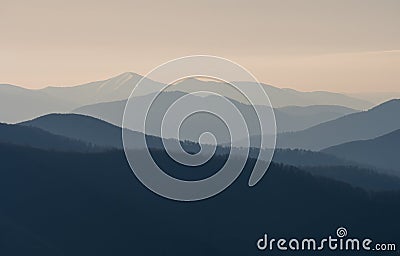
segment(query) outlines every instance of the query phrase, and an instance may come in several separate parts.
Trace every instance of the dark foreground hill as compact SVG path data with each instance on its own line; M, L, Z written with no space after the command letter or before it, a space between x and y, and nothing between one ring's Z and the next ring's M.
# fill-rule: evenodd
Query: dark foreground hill
M350 237L370 238L377 242L400 242L398 217L400 213L400 192L381 193L365 192L342 183L323 178L318 178L294 168L273 164L261 182L253 188L248 188L247 183L253 161L249 161L239 179L223 193L204 201L188 203L176 202L159 197L148 190L137 180L129 168L122 151L92 154L58 153L0 144L1 169L0 174L0 255L77 255L150 255L231 255L287 255L277 251L259 252L256 248L256 241L267 232L270 237L298 238L336 236L336 229L341 226L347 227ZM165 166L173 176L191 176L190 172L168 161L163 152L153 152L156 159L162 159ZM215 156L208 164L197 168L195 173L204 173L209 175L225 161L224 157ZM354 252L286 252L290 255L354 255ZM360 251L356 255L371 255ZM386 252L381 255L397 255Z

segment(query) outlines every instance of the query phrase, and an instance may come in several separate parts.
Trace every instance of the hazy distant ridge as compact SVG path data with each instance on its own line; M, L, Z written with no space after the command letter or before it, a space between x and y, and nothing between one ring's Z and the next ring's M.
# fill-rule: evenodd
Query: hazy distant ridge
M130 95L133 88L143 76L133 73L124 73L115 77L106 80L93 82L70 87L49 87L38 90L31 90L12 85L0 84L0 117L0 122L15 123L31 119L42 115L56 112L61 113L69 112L73 110L86 105L122 100L127 99ZM366 109L373 105L367 101L347 96L342 94L326 92L302 92L286 89L281 89L268 85L263 85L274 107L281 107L293 105L301 106L320 105L339 105L355 109ZM189 79L177 85L172 86L169 90L180 90L183 92L190 91L193 87L198 88L198 86L205 90L210 86L217 90L221 89L225 96L230 97L235 100L240 100L227 93L220 83L202 81L195 79ZM143 93L143 95L151 93L160 87L160 83L148 80L148 87ZM239 82L244 86L253 86L255 85L247 82ZM265 99L261 98L255 104L260 104Z

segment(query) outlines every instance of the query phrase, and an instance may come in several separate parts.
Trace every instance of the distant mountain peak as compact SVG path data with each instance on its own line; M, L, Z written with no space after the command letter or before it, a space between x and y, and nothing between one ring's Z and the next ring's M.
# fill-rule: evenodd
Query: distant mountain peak
M132 72L126 72L122 73L116 76L110 78L107 80L122 79L130 79L136 77L142 77L142 76L136 73Z
M177 82L176 84L186 84L190 82L191 83L199 83L200 85L204 83L205 82L209 82L211 81L216 83L216 85L219 85L223 82L216 80L215 80L199 77L187 77L189 78L185 78Z
M100 82L97 89L99 92L99 90L107 88L113 90L117 90L124 86L125 85L130 84L129 88L130 88L139 81L142 77L141 75L131 72L125 72L109 79L101 81Z

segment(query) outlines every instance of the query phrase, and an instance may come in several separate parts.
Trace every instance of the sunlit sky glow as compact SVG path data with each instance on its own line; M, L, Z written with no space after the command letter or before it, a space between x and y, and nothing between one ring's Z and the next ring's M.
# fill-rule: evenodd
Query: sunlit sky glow
M126 0L104 1L74 1L40 0L36 1L0 0L0 83L9 83L31 88L41 88L47 86L66 86L104 79L129 71L144 74L165 61L186 55L201 54L216 55L230 59L246 67L262 82L279 87L288 87L303 91L322 90L341 92L400 92L400 0L364 1L265 1L261 0L251 1L206 0L200 1L138 1Z

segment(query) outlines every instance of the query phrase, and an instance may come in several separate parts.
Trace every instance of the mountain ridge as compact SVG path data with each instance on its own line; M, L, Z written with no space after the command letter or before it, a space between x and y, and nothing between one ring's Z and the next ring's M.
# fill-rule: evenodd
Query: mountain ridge
M137 82L143 78L141 75L131 72L126 72L111 78L68 87L56 86L50 86L40 89L29 89L14 85L4 84L0 84L0 107L3 111L0 114L0 122L16 123L34 118L49 113L65 113L86 105L122 100L126 100L130 95ZM342 94L326 92L302 92L294 90L289 91L268 85L262 84L267 93L274 107L280 107L290 105L306 106L323 104L334 105L341 105L356 109L364 109L373 105L367 101ZM144 78L148 82L147 87L139 93L146 95L158 90L164 86L161 83ZM196 83L204 87L211 86L220 90L222 83L196 80ZM184 93L194 88L188 81L179 83ZM237 82L243 86L253 86L254 84L246 82ZM258 104L265 104L264 99L260 98ZM173 90L179 87L179 84L168 88ZM226 93L226 90L222 90L222 94Z
M322 150L322 152L338 157L363 164L367 164L378 168L382 168L398 172L400 168L399 148L400 142L400 129L399 129L389 133L372 139L353 141L330 147Z
M341 106L319 105L301 107L295 106L290 106L274 109L278 132L286 132L299 131L327 121L332 120L345 115L357 112L356 110ZM83 106L70 112L74 113L92 116L101 119L118 126L122 126L122 119L126 104L126 100L109 102ZM183 93L179 91L169 91L162 94L170 98L170 101L183 95ZM228 98L234 105L245 112L249 112L248 110L250 106L232 99ZM151 95L147 95L145 96L137 97L136 103L134 102L130 104L137 104L140 108L140 102ZM195 100L197 96L191 96Z
M95 147L94 146L75 139L54 134L39 128L35 127L27 127L22 125L12 124L8 124L0 123L0 143L13 144L13 145L28 146L32 148L47 150L66 151L64 152L72 151L76 152L85 153L100 151L100 149Z
M332 146L341 144L347 142L358 140L369 139L380 136L393 131L400 129L400 102L399 98L394 100L391 100L366 111L350 114L315 126L302 131L291 133L283 133L278 136L278 147L285 148L296 148L307 149L316 151Z

